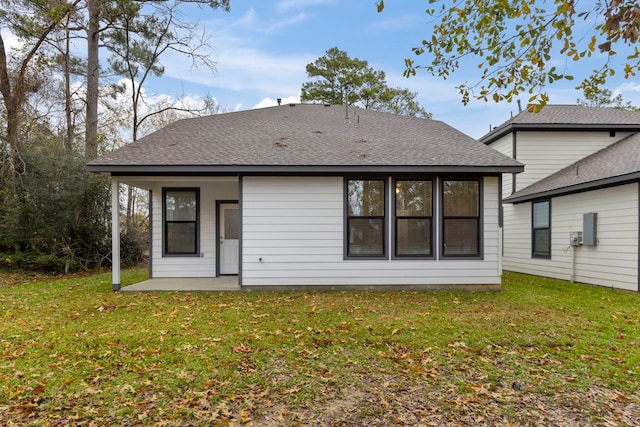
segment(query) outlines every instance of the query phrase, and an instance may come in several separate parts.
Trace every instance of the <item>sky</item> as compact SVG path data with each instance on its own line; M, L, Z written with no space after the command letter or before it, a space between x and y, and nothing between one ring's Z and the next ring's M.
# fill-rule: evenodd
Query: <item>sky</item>
M181 6L186 21L197 22L211 37L212 50L208 53L217 64L217 71L213 73L205 67L194 69L187 58L169 52L160 59L166 70L163 76L149 81L145 91L150 98L174 97L203 98L207 95L215 98L223 111L235 111L276 105L276 98L282 98L284 103L299 102L300 87L307 80L305 66L323 55L333 46L345 51L350 57L368 61L372 68L386 72L388 86L406 88L418 94L417 101L436 118L475 138L480 137L518 112L517 103L472 101L464 106L456 86L464 82L475 83L479 75L475 66L465 66L445 80L419 70L416 76L404 78L404 58L415 58L411 49L430 35L430 21L424 10L430 3L426 0L386 0L384 12L378 14L375 0L231 0L231 12L190 5ZM583 62L567 61L563 58L553 58L554 65L576 77L575 81L554 85L549 88L550 102L556 104L574 104L583 95L573 87L580 81L581 71L594 68ZM623 95L623 99L640 106L640 79L628 80L615 78L607 88ZM525 93L521 102L525 105L528 97Z

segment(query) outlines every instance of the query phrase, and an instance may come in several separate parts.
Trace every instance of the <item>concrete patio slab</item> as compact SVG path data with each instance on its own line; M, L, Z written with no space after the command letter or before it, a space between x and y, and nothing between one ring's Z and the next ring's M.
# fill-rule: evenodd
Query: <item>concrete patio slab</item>
M237 276L219 276L221 277L203 278L155 278L124 287L120 290L123 292L146 292L169 291L206 292L216 291L219 292L238 292L240 289Z

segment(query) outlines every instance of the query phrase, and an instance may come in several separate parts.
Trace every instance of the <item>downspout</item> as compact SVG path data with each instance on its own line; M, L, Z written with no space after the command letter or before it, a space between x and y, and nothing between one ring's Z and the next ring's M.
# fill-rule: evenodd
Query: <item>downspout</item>
M503 197L503 177L501 173L498 177L498 237L499 241L498 250L499 250L498 257L498 274L501 278L503 271L503 265L504 243L504 228Z
M148 208L149 212L148 227L149 236L148 249L149 253L148 262L148 274L149 278L153 278L153 235L152 231L154 226L153 221L153 191L149 189L148 194Z
M512 138L512 158L517 161L517 131L513 129ZM517 190L516 179L517 173L513 172L515 173L512 173L512 193L510 194L514 194Z
M572 251L571 260L571 269L570 282L573 283L575 282L575 254L577 246L571 246L571 253Z
M238 284L240 288L242 288L243 282L243 264L242 260L243 256L243 220L244 216L243 209L243 175L238 174L238 204L240 221L239 222L239 238L238 261Z

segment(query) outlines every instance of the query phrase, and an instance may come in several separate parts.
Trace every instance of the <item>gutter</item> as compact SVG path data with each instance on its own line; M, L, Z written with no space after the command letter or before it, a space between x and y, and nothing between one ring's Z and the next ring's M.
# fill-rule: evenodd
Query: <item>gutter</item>
M499 128L477 139L484 144L489 145L504 136L515 131L602 131L604 132L619 131L640 132L640 126L636 124L553 124L512 123L503 128Z
M88 164L87 171L95 173L107 172L113 175L143 176L154 175L224 175L241 173L246 174L266 174L275 175L288 174L311 175L325 174L368 173L480 173L488 174L499 173L518 173L524 171L524 165L498 166L459 166L455 165L441 166L409 166L375 165L357 166L353 165L343 166L332 165L328 166L287 166L259 165L255 166L243 165L201 165L110 165Z
M640 180L640 171L633 173L579 184L549 190L525 194L520 196L516 194L502 200L504 203L515 204L526 202L540 198L546 198L572 194L595 190L603 188L632 183Z

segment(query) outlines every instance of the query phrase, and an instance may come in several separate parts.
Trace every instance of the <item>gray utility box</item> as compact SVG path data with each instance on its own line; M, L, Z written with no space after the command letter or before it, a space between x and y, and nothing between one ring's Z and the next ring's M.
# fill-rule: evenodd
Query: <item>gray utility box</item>
M570 246L579 246L582 244L583 234L582 232L578 231L571 231L569 236L569 240Z
M597 213L584 213L583 216L583 229L582 244L586 246L597 246Z

